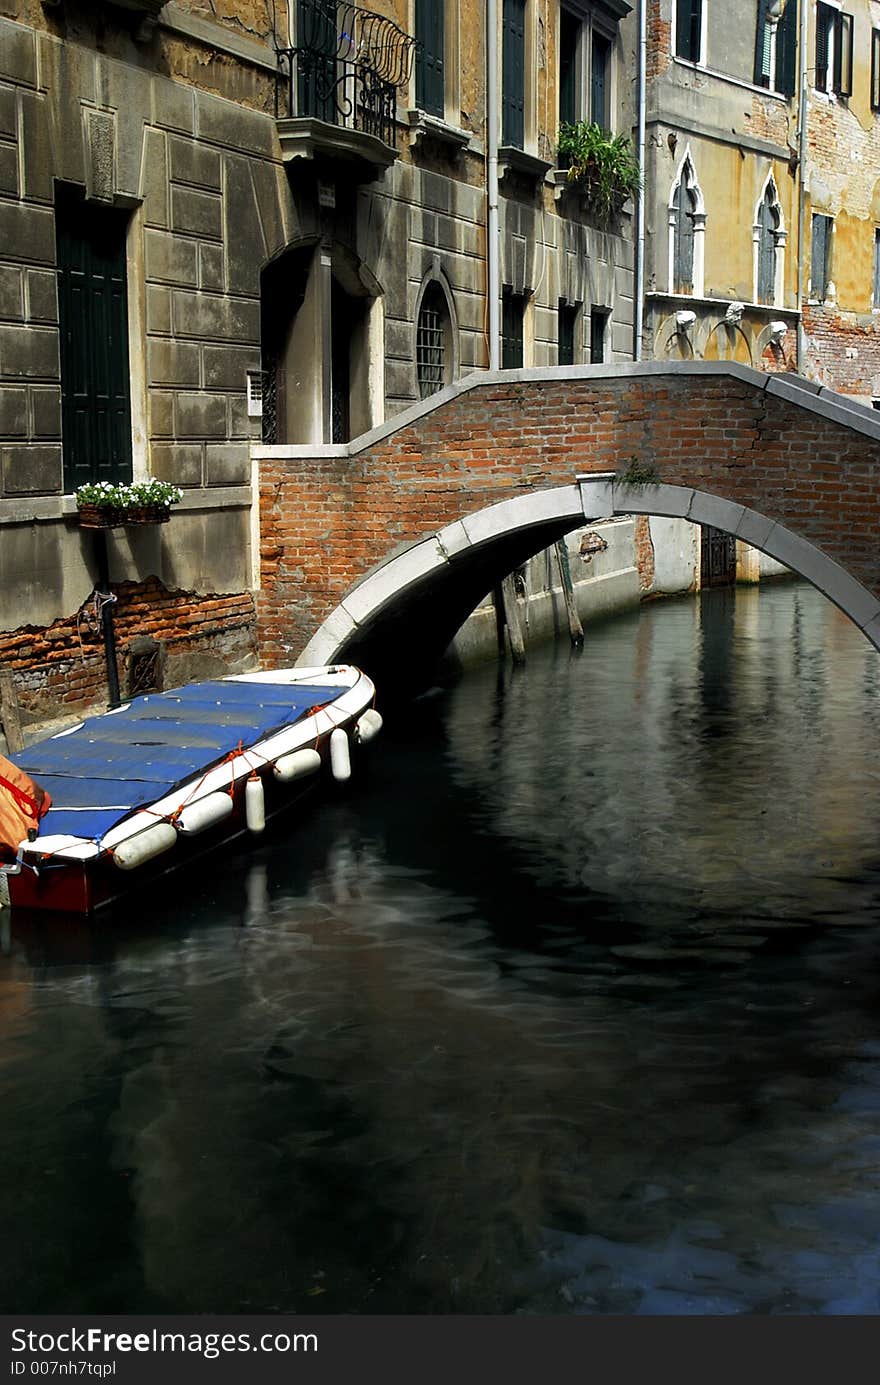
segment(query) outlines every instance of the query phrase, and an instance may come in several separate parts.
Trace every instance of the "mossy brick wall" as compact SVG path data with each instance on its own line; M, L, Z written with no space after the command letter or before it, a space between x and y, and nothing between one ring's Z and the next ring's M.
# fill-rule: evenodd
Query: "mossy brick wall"
M260 460L262 583L258 605L260 657L267 663L288 664L353 585L387 555L463 516L522 493L570 483L578 472L620 470L633 455L655 466L662 482L698 488L752 508L812 541L880 596L880 442L755 385L725 375L691 376L680 374L486 383L458 395L353 456Z
M189 666L198 666L205 674L230 672L236 665L253 663L255 615L251 594L203 595L168 590L154 577L140 583L124 583L115 588L117 599L113 609L121 689L124 696L132 639L148 634L163 646L166 662L166 687L185 680ZM0 664L12 672L15 689L25 721L77 712L107 698L107 683L103 640L92 599L77 612L46 627L26 627L0 635Z

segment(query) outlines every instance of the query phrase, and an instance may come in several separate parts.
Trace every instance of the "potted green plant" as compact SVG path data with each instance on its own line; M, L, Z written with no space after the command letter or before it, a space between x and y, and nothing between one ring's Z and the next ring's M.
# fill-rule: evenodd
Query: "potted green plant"
M566 168L568 184L577 188L598 217L606 223L620 213L626 201L637 194L641 187L641 173L630 138L624 134L613 136L594 122L579 121L573 123L563 122L560 127L557 153L560 165Z

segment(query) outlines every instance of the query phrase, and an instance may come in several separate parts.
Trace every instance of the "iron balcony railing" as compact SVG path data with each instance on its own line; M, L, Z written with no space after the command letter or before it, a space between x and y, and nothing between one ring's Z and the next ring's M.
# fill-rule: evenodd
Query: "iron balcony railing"
M296 9L297 45L278 50L279 71L276 87L276 117L311 117L375 136L388 145L395 146L396 91L410 80L416 41L387 18L357 6L328 0L301 0Z

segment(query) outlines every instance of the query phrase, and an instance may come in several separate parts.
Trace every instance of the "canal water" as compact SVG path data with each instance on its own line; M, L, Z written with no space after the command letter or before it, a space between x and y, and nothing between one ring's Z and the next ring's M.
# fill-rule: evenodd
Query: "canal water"
M286 822L257 848L213 859L203 872L90 927L5 923L0 978L0 1299L6 1312L237 1311L487 1313L878 1313L880 1305L880 660L853 627L809 587L787 583L662 603L588 630L585 650L535 649L522 672L485 667L423 697L389 727L352 792L323 798L308 822Z

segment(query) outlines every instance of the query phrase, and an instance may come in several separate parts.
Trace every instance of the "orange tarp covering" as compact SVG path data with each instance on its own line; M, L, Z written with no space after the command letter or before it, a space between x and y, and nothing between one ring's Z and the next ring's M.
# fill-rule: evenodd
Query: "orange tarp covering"
M29 831L38 829L39 822L51 806L51 798L25 773L5 758L0 755L0 859L14 859L20 843L28 837Z

